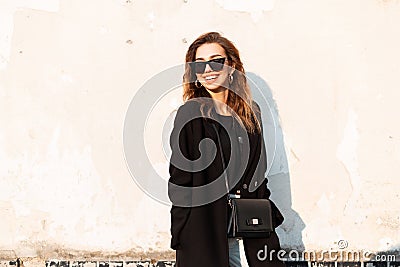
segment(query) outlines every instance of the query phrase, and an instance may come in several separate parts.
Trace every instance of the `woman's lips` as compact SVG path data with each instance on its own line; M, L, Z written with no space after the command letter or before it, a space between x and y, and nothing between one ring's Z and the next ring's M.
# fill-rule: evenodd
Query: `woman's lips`
M210 75L208 76L207 76L204 78L207 84L211 84L215 82L215 81L218 77L220 75Z

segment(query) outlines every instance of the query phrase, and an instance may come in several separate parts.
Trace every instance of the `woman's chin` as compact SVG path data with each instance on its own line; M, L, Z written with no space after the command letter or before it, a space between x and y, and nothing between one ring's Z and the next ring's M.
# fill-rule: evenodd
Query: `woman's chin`
M227 89L223 84L215 83L211 83L213 84L207 84L203 86L208 90L216 93L217 92L223 91Z

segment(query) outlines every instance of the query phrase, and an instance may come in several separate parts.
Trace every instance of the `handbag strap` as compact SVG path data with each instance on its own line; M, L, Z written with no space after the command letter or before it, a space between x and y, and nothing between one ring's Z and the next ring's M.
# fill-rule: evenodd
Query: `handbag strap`
M219 131L217 129L215 125L215 123L212 123L213 128L214 128L217 135L217 139L221 153L222 163L224 171L226 186L228 194L228 196L230 191L229 188L228 180L227 178L225 166L225 162L224 155L220 139L219 135ZM239 181L240 188L243 186L243 181L242 179L239 180L242 180L241 182ZM238 190L239 192L237 195L240 195L240 191L241 190Z
M225 162L224 155L222 147L220 140L219 133L214 123L212 123L212 125L216 132L217 136L217 140L221 154L223 170L224 175L225 179L225 183L227 191L228 196L228 200L230 199L229 194L229 186L226 171L225 166Z
M225 180L225 183L227 191L227 200L230 207L231 205L232 211L230 215L230 217L228 220L227 233L228 235L232 226L233 221L233 217L235 210L235 206L231 204L231 199L229 195L229 186L226 171L225 166L225 162L224 155L221 143L220 141L219 132L216 127L214 123L212 123L212 125L216 132L218 145L221 152L222 163Z

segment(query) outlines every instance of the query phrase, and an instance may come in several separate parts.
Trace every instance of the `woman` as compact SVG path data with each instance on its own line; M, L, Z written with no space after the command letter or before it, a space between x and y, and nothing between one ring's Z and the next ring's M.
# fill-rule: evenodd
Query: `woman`
M239 192L242 198L269 198L270 192L266 186L265 174L267 167L266 154L262 134L261 116L259 107L252 99L238 51L230 41L214 31L202 35L193 42L187 51L185 73L183 79L185 104L178 109L170 139L172 152L169 170L170 174L168 193L172 202L171 215L171 248L176 250L176 267L240 267L240 260L238 240L227 237L228 219L227 193L235 194ZM250 267L267 266L285 266L275 255L280 248L278 236L274 231L269 238L261 238L243 239L245 254ZM273 221L275 228L282 223L283 217L273 203ZM265 247L269 251L275 250L272 258L262 259L259 255L264 255ZM226 166L228 181L224 182L223 174ZM203 142L209 138L214 142ZM220 188L224 185L229 188Z

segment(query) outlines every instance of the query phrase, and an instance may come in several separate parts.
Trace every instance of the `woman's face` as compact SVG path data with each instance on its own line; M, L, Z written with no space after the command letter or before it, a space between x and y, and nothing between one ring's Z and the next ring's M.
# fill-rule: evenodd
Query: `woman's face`
M213 70L210 66L210 64L206 64L205 68L204 73L196 73L197 78L204 87L208 90L215 92L226 90L226 87L228 87L228 79L229 71L228 60L224 48L217 43L206 43L197 48L195 59L196 62L207 61L220 58L225 58L224 67L220 70Z

